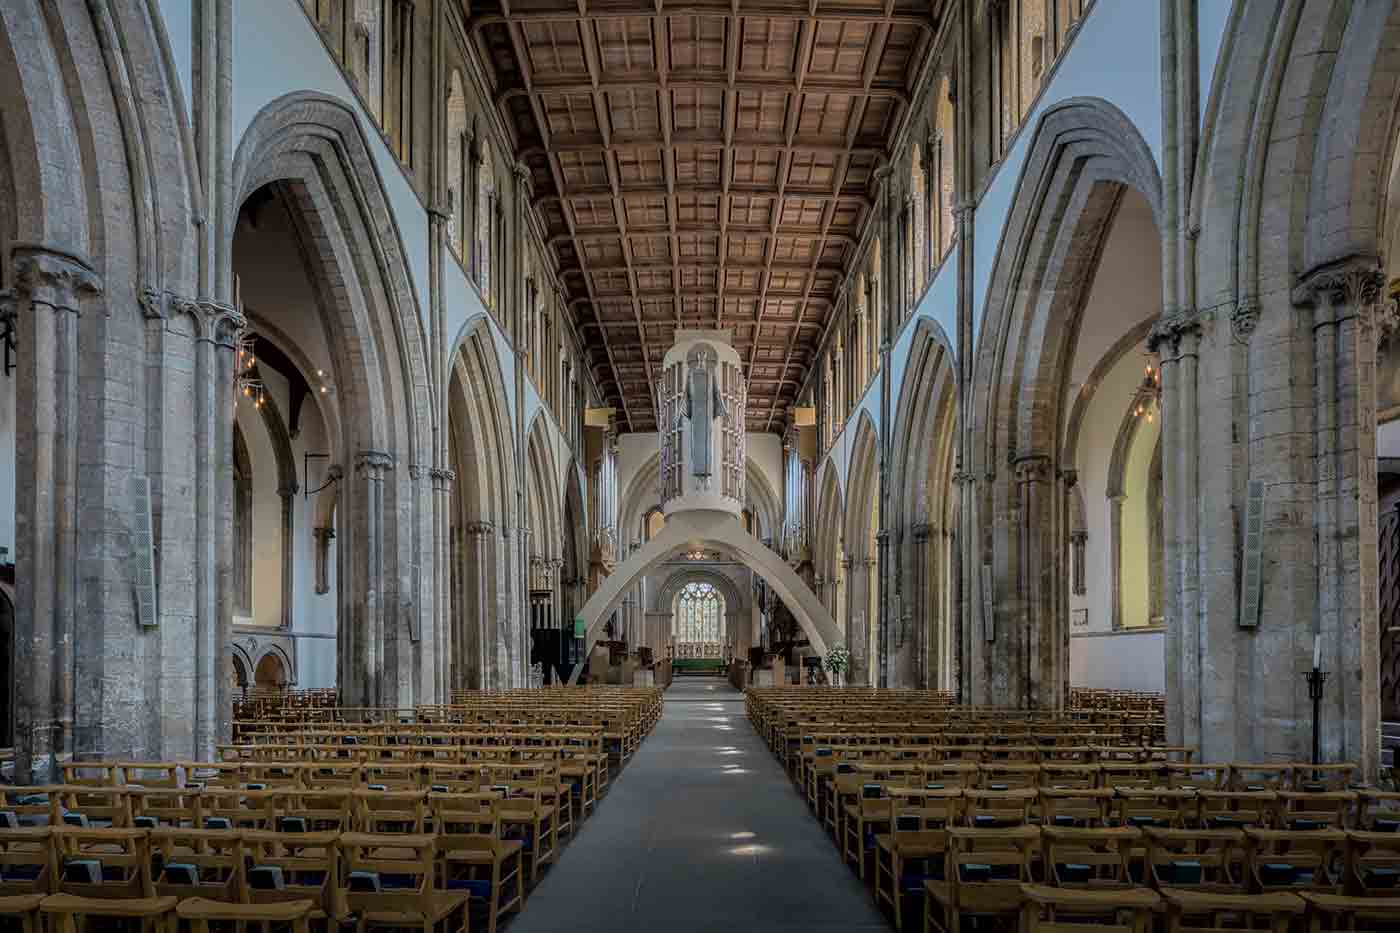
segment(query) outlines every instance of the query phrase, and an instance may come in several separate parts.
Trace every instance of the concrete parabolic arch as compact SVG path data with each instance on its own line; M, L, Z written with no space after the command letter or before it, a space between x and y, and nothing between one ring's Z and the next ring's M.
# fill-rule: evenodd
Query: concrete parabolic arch
M604 621L620 603L624 595L639 579L676 554L695 548L721 548L731 552L773 587L793 613L817 653L824 656L831 645L841 641L842 635L829 613L809 588L781 557L745 530L741 522L730 511L688 510L669 514L662 530L623 562L587 601L578 615L586 625L584 659L575 665L568 682L576 685Z

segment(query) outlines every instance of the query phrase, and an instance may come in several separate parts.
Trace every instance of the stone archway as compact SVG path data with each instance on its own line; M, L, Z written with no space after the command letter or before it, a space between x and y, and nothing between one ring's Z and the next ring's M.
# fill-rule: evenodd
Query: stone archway
M841 641L841 632L829 613L807 586L780 556L745 531L739 521L730 513L709 511L684 511L670 514L659 534L647 541L609 576L578 613L585 625L584 660L588 657L606 619L630 588L662 562L687 549L698 547L711 547L731 552L768 583L791 610L806 634L816 655L825 655L829 647ZM582 660L575 667L568 682L576 684L584 666Z
M961 497L958 527L981 529L981 539L961 541L964 628L981 634L965 640L965 701L1054 709L1065 703L1070 663L1063 551L1056 530L1064 527L1065 477L1059 457L1067 386L1087 294L1124 191L1131 189L1143 196L1158 231L1162 231L1163 183L1150 148L1131 121L1112 104L1097 98L1070 98L1047 108L1036 126L989 283L978 335L971 396L965 404L971 448L967 480L977 483L975 494ZM981 592L989 581L992 604L982 605Z

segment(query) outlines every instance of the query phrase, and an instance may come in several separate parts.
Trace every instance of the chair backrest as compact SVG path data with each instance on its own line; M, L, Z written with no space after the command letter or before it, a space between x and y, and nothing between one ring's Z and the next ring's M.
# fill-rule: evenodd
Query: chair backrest
M964 819L968 826L978 828L1003 828L1024 825L1029 822L1031 809L1037 799L1037 791L1030 788L999 790L968 788L964 790Z
M1074 828L1047 826L1042 828L1046 882L1057 886L1070 887L1123 886L1131 884L1130 857L1133 846L1141 843L1142 833L1133 827Z
M1043 788L1039 789L1039 804L1042 824L1046 826L1087 827L1099 827L1107 825L1114 800L1114 793L1108 789L1096 788L1064 789L1064 788Z
M281 792L214 787L205 789L198 795L198 810L202 828L270 829L275 828Z
M945 878L953 885L955 904L960 898L959 889L993 886L1000 887L1018 886L1031 880L1032 858L1040 837L1039 831L1033 827L985 828L954 827L948 830L948 849L946 859Z
M1274 791L1290 788L1293 784L1295 766L1291 763L1246 763L1232 762L1229 767L1228 783L1226 789L1238 791Z
M149 838L146 830L123 828L86 828L63 826L53 828L55 867L59 874L56 891L83 897L106 898L138 898L154 896L154 887L150 870Z
M0 896L7 896L52 893L56 882L56 871L50 826L39 827L0 828Z
M127 788L130 814L133 826L140 828L153 828L158 825L198 827L200 820L200 791L177 787Z
M114 828L128 827L132 824L130 801L130 793L126 788L90 785L68 785L51 790L57 801L59 818L67 825L86 821L87 825L107 825Z
M490 793L450 794L435 793L429 796L428 801L434 828L439 834L462 835L487 835L500 838L500 819L497 803L499 798Z
M117 775L120 783L129 786L133 785L149 788L176 788L181 786L180 766L174 762L119 762Z
M1208 828L1227 828L1266 827L1271 825L1279 799L1274 791L1224 791L1202 790L1197 793L1199 808L1198 819L1201 825Z
M211 830L174 827L152 829L149 835L156 893L163 896L200 897L223 901L240 901L243 897L244 875L244 854L242 834L236 830Z
M362 788L367 783L364 778L364 766L357 762L347 762L335 760L319 761L304 770L303 782L307 788L315 790L339 790L352 791Z
M1266 891L1303 889L1328 892L1337 891L1342 880L1341 873L1347 842L1346 833L1340 830L1318 829L1305 831L1248 829L1244 831L1249 842L1250 854L1249 864L1252 883L1257 890Z
M1281 790L1277 792L1278 804L1274 822L1280 829L1298 829L1307 830L1320 828L1347 829L1352 820L1357 804L1357 793L1345 790L1307 791L1302 792Z
M1194 822L1197 809L1195 791L1189 789L1119 787L1114 790L1114 803L1115 821L1120 825L1129 825L1141 828L1151 827L1164 828L1184 828L1188 821Z
M114 762L88 761L70 762L61 763L60 767L64 785L113 786L119 783L118 775L121 768Z
M1177 829L1145 828L1147 873L1156 888L1169 887L1232 890L1241 889L1248 866L1248 847L1243 831L1235 829Z
M274 792L279 809L277 825L281 827L291 820L300 821L294 831L350 831L354 828L355 814L353 793L349 789L321 790L291 790Z
M423 769L421 762L415 761L375 762L364 765L363 772L363 784L364 788L379 787L389 791L414 791L422 789Z
M425 826L427 792L419 790L381 791L369 790L356 790L354 794L356 831L369 834L394 833L423 834Z

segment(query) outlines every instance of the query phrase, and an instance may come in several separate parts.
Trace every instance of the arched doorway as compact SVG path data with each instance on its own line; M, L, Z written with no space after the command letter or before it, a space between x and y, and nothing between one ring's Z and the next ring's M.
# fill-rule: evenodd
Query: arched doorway
M288 674L280 656L275 652L269 652L258 660L254 675L254 686L260 690L284 690L289 682Z
M724 595L711 583L694 581L688 583L677 592L673 602L671 631L675 658L679 660L719 660L724 657L726 632L725 622L726 606Z

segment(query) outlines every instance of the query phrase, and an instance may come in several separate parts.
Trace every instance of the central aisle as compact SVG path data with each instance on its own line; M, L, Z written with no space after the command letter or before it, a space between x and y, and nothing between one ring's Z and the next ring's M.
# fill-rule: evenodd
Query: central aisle
M858 879L844 866L775 759L745 719L743 696L720 679L680 678L666 691L663 717L580 832L530 896L522 914L510 924L509 933L555 933L559 930L618 933L715 933L719 931L871 931L888 929Z

